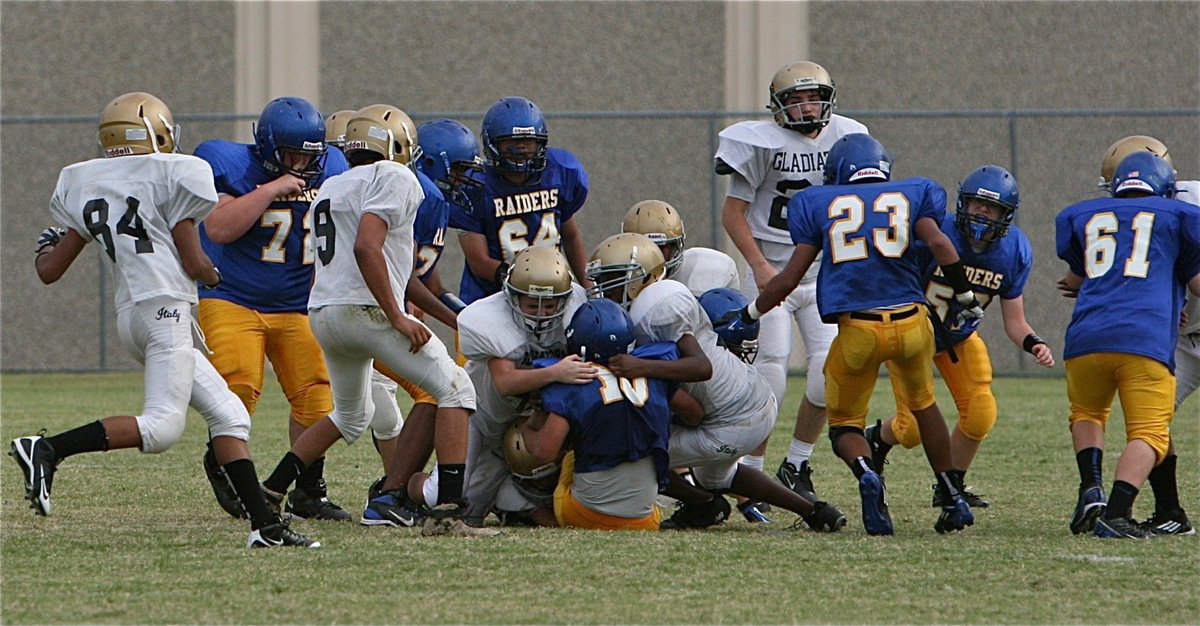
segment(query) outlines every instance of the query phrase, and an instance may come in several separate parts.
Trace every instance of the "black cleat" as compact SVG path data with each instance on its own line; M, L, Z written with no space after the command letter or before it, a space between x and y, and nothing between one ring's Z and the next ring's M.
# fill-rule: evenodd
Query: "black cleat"
M310 548L321 548L320 542L308 538L291 530L286 522L278 520L273 524L251 531L247 541L247 548L301 547Z
M988 508L990 505L990 501L966 489L959 486L959 494L962 498L972 509L983 508ZM944 491L938 483L932 484L933 494L931 500L931 508L940 508L948 505Z
M1156 511L1150 518L1139 524L1142 529L1155 535L1194 535L1195 531L1183 509L1175 509L1174 511L1166 512Z
M1130 518L1123 517L1110 519L1103 517L1096 521L1093 533L1098 538L1144 539L1155 538L1155 534L1142 528L1137 522Z
M20 466L25 479L26 497L31 503L31 507L39 515L48 516L52 511L51 492L54 473L59 460L53 448L45 438L39 435L16 438L11 442L9 454Z
M961 497L956 497L941 507L941 512L934 528L939 534L962 530L966 527L974 524L974 516L968 503Z
M340 506L334 503L327 497L324 480L318 481L318 493L313 493L301 488L295 489L288 494L285 510L293 516L308 519L339 521L352 521L352 516Z
M1092 485L1081 488L1076 506L1069 526L1072 533L1076 535L1094 531L1097 521L1106 510L1106 497L1101 485Z
M697 529L718 525L723 523L730 517L731 507L727 499L722 495L714 494L713 498L706 502L698 504L681 504L668 519L662 521L659 529L670 530Z
M815 503L813 513L800 516L804 521L812 530L820 532L835 532L841 529L847 523L847 519L845 515L835 507L823 501L819 501Z
M250 517L223 468L217 462L211 441L203 458L203 465L206 476L213 490L216 500L223 510L236 519L246 519Z
M776 473L777 480L786 487L810 502L815 502L819 500L816 496L811 477L812 471L810 464L806 461L802 462L799 468L785 459L781 463Z

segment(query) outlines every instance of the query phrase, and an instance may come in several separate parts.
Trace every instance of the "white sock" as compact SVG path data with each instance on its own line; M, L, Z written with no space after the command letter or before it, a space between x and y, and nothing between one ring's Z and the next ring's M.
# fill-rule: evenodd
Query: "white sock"
M739 464L746 467L760 471L763 470L765 461L764 456L747 454L742 457L739 461Z
M800 440L793 438L789 446L789 450L787 456L787 461L799 469L802 463L807 461L811 456L814 448L814 444L804 442Z

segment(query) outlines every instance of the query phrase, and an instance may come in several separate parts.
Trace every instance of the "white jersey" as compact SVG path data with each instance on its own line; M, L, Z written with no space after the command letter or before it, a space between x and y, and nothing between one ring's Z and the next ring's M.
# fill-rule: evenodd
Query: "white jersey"
M1200 332L1200 299L1188 292L1184 310L1188 317L1188 324L1179 330L1182 336ZM1200 181L1179 181L1176 186L1177 188L1176 199L1200 206Z
M61 171L50 205L51 214L62 227L73 230L87 241L96 241L102 246L113 270L115 307L120 311L152 298L165 297L193 304L197 302L196 284L184 271L171 231L179 222L189 219L199 222L214 209L217 199L211 167L203 160L189 154L156 154L95 159L71 165Z
M786 209L788 200L800 190L813 185L821 185L826 154L837 140L847 134L868 132L864 125L852 119L835 114L815 139L781 127L772 121L751 121L739 122L721 131L719 147L715 156L735 170L728 195L750 202L745 216L754 239L789 245L793 243L788 229Z
M643 289L629 309L638 345L656 342L676 342L686 333L694 336L712 365L712 375L709 380L696 383L684 383L680 386L698 401L704 409L704 426L717 426L734 422L744 418L746 412L762 405L771 394L765 380L750 366L719 345L711 323L688 288L675 280L661 280Z
M398 301L402 301L413 265L413 233L417 210L425 196L417 179L409 168L393 161L379 161L373 164L355 167L344 173L326 180L313 203L313 235L311 242L316 260L314 281L309 298L309 309L330 305L378 305L361 274L354 253L354 246L361 218L368 212L386 221L388 232L383 247L392 291Z
M697 247L685 249L680 266L671 278L685 285L697 297L709 290L717 288L727 288L738 290L740 284L736 262L725 253L709 248Z
M458 315L460 351L468 360L465 368L476 390L478 400L477 419L487 419L495 425L504 425L516 418L525 407L526 401L521 397L502 396L497 392L487 364L494 357L513 361L520 368L529 368L535 359L546 357L560 357L566 354L565 329L574 313L587 299L585 290L579 284L572 284L572 290L567 302L561 324L535 342L530 333L515 317L506 293L500 292L473 302Z

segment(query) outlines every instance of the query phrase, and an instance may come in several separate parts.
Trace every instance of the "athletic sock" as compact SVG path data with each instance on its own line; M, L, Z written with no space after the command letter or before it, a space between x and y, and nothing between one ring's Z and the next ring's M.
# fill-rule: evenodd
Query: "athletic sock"
M462 493L465 469L465 463L449 464L438 463L437 467L438 475L438 504L458 501L462 499Z
M105 451L108 449L108 437L103 425L99 420L45 439L51 446L59 460L81 453Z
M1149 482L1155 498L1155 511L1163 513L1171 512L1181 508L1179 501L1178 488L1176 476L1177 455L1171 455L1164 458L1162 462L1149 473Z
M808 461L812 454L814 448L814 444L801 441L797 439L793 438L789 446L789 450L787 454L787 461L795 467L799 469L804 462Z
M1105 519L1127 518L1131 517L1133 503L1137 496L1139 489L1128 482L1117 480L1114 482L1105 513Z
M225 464L223 468L230 482L250 517L252 529L256 530L275 522L275 516L264 499L253 462L249 459L239 459Z
M1081 489L1095 485L1103 485L1102 470L1102 464L1103 450L1097 447L1090 447L1079 451L1076 455L1076 459L1080 477L1080 485Z
M302 460L289 450L284 456L271 474L263 484L267 489L282 494L287 492L289 487L303 474L305 466Z
M323 473L325 462L325 457L320 457L306 467L304 471L296 480L296 487L315 497L325 497L326 494L323 482Z

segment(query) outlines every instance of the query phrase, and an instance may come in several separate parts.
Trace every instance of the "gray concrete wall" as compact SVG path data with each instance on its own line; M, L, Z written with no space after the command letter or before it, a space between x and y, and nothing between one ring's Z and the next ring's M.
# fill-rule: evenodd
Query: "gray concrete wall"
M793 16L782 6L767 6L765 14L719 3L347 3L319 4L319 41L292 41L287 45L318 47L320 63L302 63L294 71L319 75L319 106L326 111L388 101L414 113L438 111L481 112L502 95L527 95L550 114L551 143L576 152L590 173L593 194L581 217L589 246L613 231L625 208L650 196L668 200L684 211L692 245L712 245L710 209L724 192L709 176L713 129L702 119L564 119L555 115L574 111L630 112L720 110L739 100L726 91L744 83L729 75L793 61L794 51L806 49L836 77L842 111L1200 107L1200 4L1191 2L1023 3L811 3ZM60 3L6 2L0 16L4 45L0 66L0 112L4 117L41 114L95 115L114 94L141 89L161 95L178 115L237 112L247 101L282 95L251 90L256 71L269 90L281 89L278 46L267 71L237 56L254 47L256 13L233 3L66 2ZM0 367L7 369L90 369L100 367L101 292L92 251L56 286L42 287L31 269L32 242L49 221L46 205L60 167L95 155L94 121L48 125L4 123L0 128ZM1037 266L1027 294L1031 322L1059 348L1070 306L1054 294L1052 284L1063 271L1052 253L1052 217L1059 207L1092 194L1100 154L1115 138L1132 133L1152 134L1169 143L1183 177L1200 177L1200 134L1197 119L1117 115L1097 119L1021 118L1015 124L1023 200L1021 222L1034 240ZM1008 121L977 118L923 120L864 116L863 120L899 157L897 175L928 175L952 189L963 174L986 161L1010 166ZM184 150L209 137L236 137L247 123L184 123ZM1017 368L1018 354L1001 342L999 322L988 320L983 333L993 341L997 370ZM109 367L130 367L109 320L104 326ZM441 270L447 283L456 284L462 258L453 243ZM746 32L759 32L753 62L748 62ZM779 23L797 23L795 37L780 40ZM765 104L765 83L756 87L753 111ZM478 115L463 122L478 131Z

